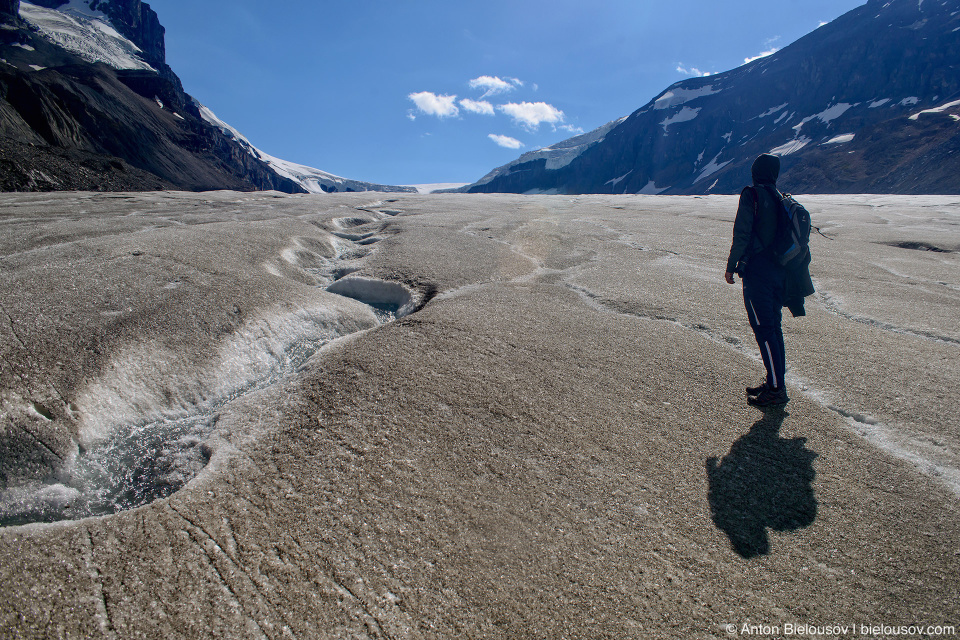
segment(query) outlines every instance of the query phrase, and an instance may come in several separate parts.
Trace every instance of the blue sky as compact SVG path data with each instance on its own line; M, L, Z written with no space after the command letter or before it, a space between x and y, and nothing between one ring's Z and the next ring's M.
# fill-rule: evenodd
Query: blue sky
M351 2L304 0L150 0L166 30L167 59L189 92L268 154L350 178L390 184L471 182L525 152L549 145L628 114L646 104L668 85L697 73L725 71L743 64L746 59L786 46L819 26L862 4L864 0L599 0L486 0L482 2L423 0L358 0Z

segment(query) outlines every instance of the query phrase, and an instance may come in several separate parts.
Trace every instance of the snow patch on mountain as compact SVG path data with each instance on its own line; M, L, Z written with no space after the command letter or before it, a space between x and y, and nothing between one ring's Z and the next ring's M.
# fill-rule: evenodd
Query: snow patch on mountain
M339 191L347 190L362 191L369 190L356 181L349 180L321 170L277 158L262 151L256 150L258 158L265 162L276 172L280 175L288 178L299 184L310 193L322 193L331 191L331 186L336 186Z
M660 125L663 126L664 132L666 135L669 126L672 124L688 121L695 119L701 110L700 106L697 108L683 107L679 112L668 118L660 122Z
M654 109L665 109L681 105L694 99L715 94L720 92L720 90L715 90L712 85L707 85L696 89L687 89L676 87L668 90L654 101L653 105Z
M665 191L671 187L658 188L653 180L650 180L641 190L636 193L639 195L656 195Z
M824 123L828 123L844 114L847 110L856 105L848 103L838 103L829 107L821 112L805 118L798 124L792 128L798 132L808 122L818 118Z
M604 185L611 185L611 189L615 189L617 184L627 177L634 170L630 170L625 174L613 179L607 181Z
M194 101L204 120L217 128L228 137L234 140L251 155L265 162L280 175L300 184L306 190L311 193L321 193L325 192L321 185L332 182L342 185L346 180L337 176L313 168L282 160L259 150L242 134L236 129L219 118L212 110L198 102Z
M765 112L756 117L763 118L778 112L787 107L788 103L786 102L778 106L772 107Z
M225 135L235 141L251 155L265 163L280 176L290 179L301 186L306 192L315 194L350 191L416 191L416 187L393 187L344 178L315 168L281 159L264 152L256 147L242 134L236 129L222 120L209 108L194 100L194 104L198 109L204 121L216 127Z
M609 132L628 118L630 116L625 116L586 133L564 140L553 145L525 153L512 162L494 169L474 184L486 184L500 175L509 174L512 167L518 164L532 161L542 158L546 159L546 169L555 170L567 165L589 148L603 140Z
M956 107L960 107L960 100L956 100L934 108L923 110L908 117L911 120L917 120L921 114L931 114L942 113L945 111L953 109Z
M782 156L789 155L798 151L812 141L812 139L805 136L801 136L769 151L770 154Z
M210 124L216 127L229 138L233 139L237 142L252 155L259 157L255 149L246 137L237 130L217 117L215 113L207 107L194 99L194 104L198 109L203 119Z
M733 161L731 160L717 163L720 154L717 154L704 168L694 182L698 182L718 171Z
M602 140L608 132L627 118L623 117L606 124L597 129L541 149L533 153L547 158L546 169L556 169L565 166L582 153L585 149Z
M847 143L851 141L855 138L855 134L851 133L836 136L830 139L822 144L840 144Z
M56 10L41 7L24 1L20 2L20 16L39 31L46 39L92 63L102 63L119 70L157 70L142 59L142 50L129 40L123 37L112 25L109 18L102 12L91 10L87 0L70 0L72 1Z

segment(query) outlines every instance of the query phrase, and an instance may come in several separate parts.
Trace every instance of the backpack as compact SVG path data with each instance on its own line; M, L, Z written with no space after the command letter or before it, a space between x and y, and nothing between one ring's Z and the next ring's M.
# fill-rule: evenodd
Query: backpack
M779 203L777 227L773 241L763 250L768 250L779 263L788 269L802 265L809 254L809 238L812 225L810 213L789 194L782 194L774 188L769 188L770 192ZM759 205L759 196L756 201Z

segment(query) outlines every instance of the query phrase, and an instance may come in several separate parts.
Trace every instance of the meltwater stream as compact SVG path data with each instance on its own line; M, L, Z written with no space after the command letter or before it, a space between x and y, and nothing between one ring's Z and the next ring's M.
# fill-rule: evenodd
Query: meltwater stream
M172 495L198 474L208 463L212 452L206 442L215 430L222 407L247 393L266 388L295 373L318 349L343 335L324 331L322 336L301 337L287 346L268 373L238 389L197 406L187 415L127 425L119 429L107 440L78 453L75 460L55 478L0 490L0 527L107 515L135 508ZM376 232L355 232L362 225L396 215L402 212L382 209L383 201L356 208L363 212L360 216L332 219L333 257L314 256L315 262L308 265L299 263L297 250L304 251L304 247L296 247L282 257L313 276L318 286L332 293L351 298L368 305L381 325L413 311L413 299L408 290L396 283L352 277L379 238Z
M51 522L105 515L135 508L169 496L181 488L201 471L209 461L211 452L205 442L213 432L223 406L247 393L265 388L296 372L316 351L336 338L300 339L290 345L279 359L279 365L269 376L253 382L229 395L207 403L185 416L126 426L118 430L111 438L79 453L70 468L63 471L57 482L37 482L0 491L0 527L39 522ZM371 304L380 325L396 319L399 304Z

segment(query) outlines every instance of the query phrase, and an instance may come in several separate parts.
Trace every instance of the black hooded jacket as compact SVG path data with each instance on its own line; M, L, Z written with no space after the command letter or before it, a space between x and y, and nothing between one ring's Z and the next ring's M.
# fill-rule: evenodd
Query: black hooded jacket
M747 187L742 191L734 225L733 240L726 268L729 273L738 273L738 264L744 259L761 252L771 245L777 231L779 198L776 188L776 181L779 175L780 163L778 156L763 154L756 159L752 166L753 187ZM804 315L803 298L815 292L808 268L810 259L809 254L803 265L784 273L785 287L783 304L788 307L794 316Z
M763 154L756 159L751 170L754 186L744 188L741 194L733 232L733 241L727 263L727 272L733 273L737 272L737 265L742 259L758 253L772 244L777 228L777 201L774 195L781 162L777 156Z

